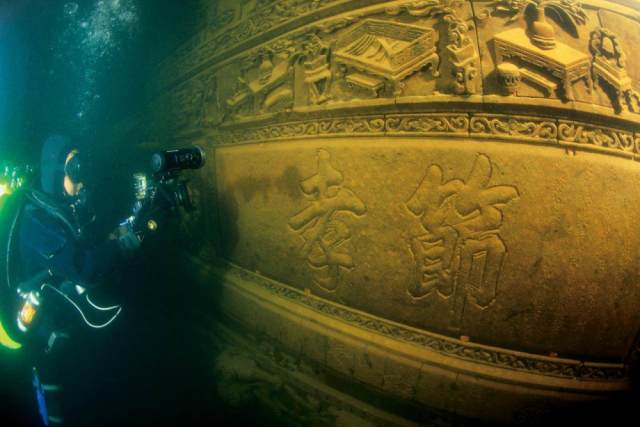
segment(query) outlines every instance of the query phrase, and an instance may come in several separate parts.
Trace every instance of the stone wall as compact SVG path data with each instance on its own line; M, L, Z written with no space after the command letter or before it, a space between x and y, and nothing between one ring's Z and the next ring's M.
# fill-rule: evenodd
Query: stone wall
M211 157L195 191L202 209L187 223L194 242L194 261L213 286L219 280L224 288L221 307L231 321L224 328L255 333L312 371L269 368L272 387L298 389L310 378L304 400L314 393L332 401L344 418L345 411L376 423L403 424L415 416L411 410L395 418L403 404L465 418L510 422L568 403L610 398L630 389L629 368L637 350L640 242L633 213L640 196L640 75L640 57L633 54L640 43L640 9L636 1L518 1L247 0L205 3L203 28L159 66L150 88L152 106L143 118L151 130L145 138L153 144L202 144ZM401 402L377 413L370 393ZM330 375L366 390L347 393L321 375Z

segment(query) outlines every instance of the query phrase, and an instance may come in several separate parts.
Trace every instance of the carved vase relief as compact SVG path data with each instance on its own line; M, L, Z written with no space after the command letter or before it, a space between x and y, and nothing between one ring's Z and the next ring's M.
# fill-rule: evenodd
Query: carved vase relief
M505 205L518 197L517 187L505 185L489 185L492 175L491 163L487 155L481 154L475 159L473 167L466 180L456 179L445 180L441 167L435 164L430 166L416 191L406 203L406 207L420 222L424 233L413 237L410 245L416 264L414 281L407 290L413 298L423 298L435 291L446 300L453 296L451 304L451 324L454 329L459 328L464 305L468 295L478 307L487 308L495 299L500 273L507 249L499 233L503 218L502 209Z
M548 96L560 91L561 99L574 100L573 86L576 81L583 79L587 84L591 84L589 72L591 59L583 52L556 40L554 27L546 20L546 13L565 24L571 34L577 36L577 26L586 23L587 16L579 3L574 1L536 0L516 1L507 0L498 2L496 8L512 13L514 17L523 15L528 28L516 28L505 31L496 35L494 40L497 65L499 73L508 94L515 93L513 73L517 73L518 77L542 88Z
M292 217L289 221L289 226L302 237L304 243L301 249L301 253L312 271L313 281L317 286L326 291L335 291L341 283L343 270L348 271L354 267L353 259L351 255L352 250L350 242L351 234L348 223L343 217L344 212L358 217L364 215L367 209L362 200L351 190L343 185L344 175L331 165L331 156L328 151L321 149L317 153L317 170L316 174L304 180L300 184L301 189L309 201L308 206Z

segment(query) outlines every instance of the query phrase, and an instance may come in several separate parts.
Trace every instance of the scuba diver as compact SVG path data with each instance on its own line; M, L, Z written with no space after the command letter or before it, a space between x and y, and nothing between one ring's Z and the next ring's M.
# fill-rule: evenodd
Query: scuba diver
M41 190L30 190L19 228L20 253L23 264L23 274L28 277L32 277L44 271L72 282L89 285L95 284L117 265L118 261L139 247L140 241L132 230L118 226L118 234L112 233L107 240L97 245L92 245L93 236L87 234L96 218L88 201L88 191L83 182L87 167L84 163L84 154L65 137L53 137L46 140L42 150L40 173Z
M120 313L121 306L103 307L92 301L89 295L91 289L102 282L140 247L140 240L131 227L121 225L104 240L98 241L92 233L92 226L96 218L89 203L88 190L84 181L88 168L85 154L66 137L54 136L46 140L42 149L40 168L40 188L27 190L22 211L16 224L16 242L18 257L16 272L20 283L18 292L23 300L16 322L21 332L29 334L28 346L35 365L32 369L32 379L41 421L45 425L62 424L64 407L62 392L66 373L62 365L70 359L64 348L72 336L73 317L80 317L89 328L99 329L110 325ZM40 307L46 298L47 310ZM97 321L95 314L103 315Z
M40 162L40 186L21 188L8 199L14 207L3 206L2 211L10 212L9 228L0 229L1 248L4 254L0 267L0 279L6 282L0 288L0 343L7 347L17 349L23 347L31 361L30 372L40 425L84 425L77 409L97 394L88 378L94 373L87 361L94 363L96 350L87 344L95 331L103 330L115 322L122 310L121 305L102 305L93 299L94 291L125 266L139 250L146 236L155 232L163 218L171 213L194 210L187 181L180 179L181 170L202 168L205 161L204 152L198 147L158 152L152 156L152 174L137 173L133 175L135 201L129 216L104 238L99 238L87 180L91 171L85 151L72 144L69 138L55 136L47 139L43 145Z

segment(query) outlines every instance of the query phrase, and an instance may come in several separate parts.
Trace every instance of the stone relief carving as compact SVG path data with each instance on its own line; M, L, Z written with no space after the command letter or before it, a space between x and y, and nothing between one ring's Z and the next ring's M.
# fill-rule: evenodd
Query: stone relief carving
M216 72L204 73L178 87L174 92L171 101L171 106L174 111L178 111L181 113L170 123L174 128L181 132L187 132L197 130L203 128L210 128L218 125L224 120L224 110L219 103L218 81Z
M508 62L504 62L497 65L497 70L499 81L503 88L505 95L517 95L518 86L520 85L521 79L520 69L514 64ZM547 91L547 95L556 89L556 84L550 84L542 87Z
M330 47L325 43L315 34L311 32L303 41L301 47L302 53L300 59L303 65L304 78L303 80L308 89L308 101L312 104L320 104L330 100L330 87L332 80L332 73L330 67Z
M625 55L621 48L616 35L610 30L603 28L599 28L591 34L589 48L593 57L591 70L593 82L598 83L598 82L608 90L612 99L612 103L616 112L629 112L640 113L640 96L636 90L632 87L632 81L627 72L625 66Z
M582 79L591 87L591 81L589 73L590 65L590 58L585 54L564 44L558 43L552 50L544 50L536 47L526 36L524 30L517 28L495 35L495 45L498 67L508 61L519 69L516 73L508 73L503 66L500 72L506 87L509 80L506 76L514 74L519 75L511 81L525 80L543 89L548 96L555 94L558 89L562 89L560 96L566 100L574 100L573 84ZM513 93L516 89L507 87L507 91Z
M524 14L528 22L528 36L533 44L541 49L548 50L556 48L555 30L551 24L546 20L547 14L563 28L575 37L578 37L577 26L585 24L588 18L580 2L575 0L497 0L489 6L494 12L485 11L479 18L485 18L487 13L503 12L509 16L508 22L513 22Z
M385 121L380 117L375 116L373 117L341 118L337 119L321 120L318 123L318 135L329 134L349 134L353 135L357 134L378 133L384 132L385 128Z
M232 129L228 129L215 135L218 144L229 143L248 143L258 141L264 141L322 135L342 135L346 134L353 135L384 133L385 129L385 119L381 116L373 116L371 117L350 117L313 121L286 123L263 127L245 127L240 130Z
M348 224L340 214L349 213L359 217L365 214L367 209L362 200L351 190L343 186L343 174L332 166L330 153L323 149L317 151L317 173L301 182L301 190L307 197L309 201L308 206L292 217L289 222L289 226L303 238L304 242L301 252L312 271L314 283L325 291L334 292L341 283L342 270L349 270L354 268L350 245L351 232Z
M175 90L172 95L171 100L172 107L181 111L180 115L176 117L170 125L176 129L187 130L200 125L200 114L203 104L203 90L199 81L195 81L190 84L188 83L182 85Z
M459 95L467 95L474 94L478 91L477 84L477 78L479 74L478 63L478 55L475 47L471 39L467 34L470 26L458 19L453 15L448 15L444 18L448 25L448 40L450 43L446 45L453 70L454 79L452 85L453 92Z
M392 86L393 96L400 96L404 87L403 80L414 73L422 69L428 69L433 77L439 76L438 69L440 60L436 50L437 37L433 29L381 20L367 19L352 28L341 38L336 43L335 60L346 83L371 91L374 96L378 96L378 91L388 83Z
M165 61L161 67L159 83L165 85L206 62L212 58L222 56L235 45L242 43L267 31L274 29L290 20L340 2L342 0L266 0L257 2L242 2L253 4L242 7L243 11L235 15L242 15L236 22L232 22L222 31L213 31L203 34L199 34L180 47L176 53Z
M276 50L264 48L258 50L256 56L245 61L241 67L241 74L237 80L234 95L226 101L230 114L246 114L250 115L259 114L271 111L289 108L293 107L293 89L291 82L293 74L291 52L287 48Z
M333 79L333 73L331 67L331 46L320 38L315 31L294 40L283 40L258 49L242 61L239 67L240 72L233 95L226 102L226 117L254 115L291 109L294 105L301 106L326 103L331 97L331 86Z
M278 376L274 375L258 366L255 360L249 355L232 347L220 353L217 357L215 363L215 369L219 377L218 389L221 397L229 404L233 406L240 406L249 402L255 398L257 394L266 394L271 390L279 390L282 386L282 381Z
M220 104L218 88L218 79L216 73L212 73L204 76L201 80L202 82L202 105L201 112L198 119L197 124L206 127L214 127L221 123L223 119L222 112L224 111Z
M479 75L479 59L476 47L468 33L473 27L458 17L455 8L460 6L462 2L458 0L442 0L440 1L414 1L393 5L387 8L387 14L397 16L404 12L415 17L430 17L437 18L447 23L446 46L449 61L452 67L452 77L451 90L457 95L469 95L477 92L477 79Z
M483 15L507 15L507 24L523 16L527 26L521 30L531 45L548 53L532 59L543 63L535 64L516 55L507 58L505 62L517 68L503 67L499 63L497 76L501 81L506 94L515 96L521 81L541 89L546 95L557 94L561 99L570 100L575 98L573 86L580 80L586 81L592 64L586 65L585 57L581 58L580 64L565 64L561 67L549 67L554 60L565 55L551 53L564 44L556 38L557 27L551 26L552 21L569 34L578 38L579 30L587 21L587 15L579 2L572 0L500 0L492 2L485 11L476 11L476 19L482 20ZM379 16L381 10L388 16L408 15L412 24L420 25L426 28L435 28L435 23L413 18L434 18L444 23L453 17L467 26L467 31L456 31L464 37L459 37L449 28L439 36L448 40L437 53L441 62L451 67L452 77L447 70L440 78L439 88L443 88L447 78L451 94L473 94L479 91L479 81L474 76L480 73L479 63L472 24L459 20L457 6L467 4L459 0L385 2L374 2L377 6L368 8L364 14ZM232 22L228 29L217 34L195 38L180 49L177 57L165 62L185 64L185 68L195 68L198 63L190 63L197 57L201 62L219 54L221 47L234 40L231 46L256 34L265 29L272 29L289 20L326 7L336 7L336 1L302 2L298 1L286 2L272 0L267 2L257 2L248 13L243 12L243 20ZM322 28L329 29L338 22L353 22L358 13L354 13L319 22L307 28L315 32ZM294 107L326 102L324 94L332 97L330 88L322 95L309 94L306 102L295 102ZM328 40L323 36L334 30L329 30L319 38L330 45L335 40ZM622 106L637 103L631 94L631 101L622 102ZM300 37L300 31L286 36L292 38ZM334 69L332 81L337 81L338 70ZM330 54L327 61L331 70L333 63ZM364 91L374 97L374 91ZM228 22L229 15L221 21Z
M479 154L466 181L458 179L445 180L442 169L437 163L430 166L418 188L404 205L420 222L423 233L412 238L410 246L416 264L414 281L408 289L409 294L416 299L424 298L435 290L441 297L448 298L453 296L451 324L453 328L459 328L464 305L468 294L479 308L485 309L495 301L498 282L507 248L499 234L503 218L501 208L518 197L517 187L506 185L489 186L492 175L491 161L485 154Z
M210 327L215 338L212 344L216 347L215 360L217 387L221 398L227 403L238 409L251 407L254 414L261 414L266 411L269 420L276 425L299 426L357 426L361 427L386 426L397 426L398 422L389 422L395 418L389 413L369 405L359 399L343 400L344 392L331 386L326 386L322 379L323 373L313 367L308 358L302 357L294 348L281 346L282 336L275 340L265 336L256 336L239 333L217 323ZM342 347L338 341L333 341L326 350L328 358ZM353 370L353 361L344 360L343 363ZM434 415L433 420L442 421L441 415ZM400 425L415 425L404 423Z
M561 98L570 101L575 99L573 84L583 79L591 93L592 85L589 73L591 59L584 53L556 40L554 27L546 20L546 12L568 32L577 38L578 34L577 26L586 24L587 16L580 4L573 0L505 0L493 3L493 12L503 12L511 15L511 21L523 15L527 28L512 28L496 35L494 39L498 77L508 95L516 94L520 81L524 80L542 89L548 97L558 92Z
M439 1L397 3L382 9L382 16L398 17L393 20L364 17L357 14L343 16L318 23L290 38L277 40L241 58L235 90L230 96L227 89L217 87L217 78L196 76L197 88L180 92L175 101L181 112L178 128L210 128L239 118L335 102L348 102L365 94L364 98L405 95L405 82L415 70L417 60L424 59L425 78L435 78L431 73L446 68L446 73L437 77L453 94L467 95L479 92L480 67L477 50L470 32L474 28L456 15L461 12L454 7L465 2L443 0ZM566 100L574 100L574 84L584 80L588 92L592 92L594 82L604 89L617 112L640 112L640 98L633 86L624 64L624 54L615 36L605 29L594 31L589 42L590 54L581 52L557 40L552 26L545 43L534 32L550 24L534 24L544 17L544 11L568 33L574 35L587 18L580 4L572 0L552 1L494 1L491 13L508 14L510 21L521 16L528 28L512 28L495 36L496 76L501 84L505 95L517 95L523 81L539 88L548 96L556 95ZM400 47L410 42L384 40L384 32L400 35L399 27L407 34L413 34L409 29L419 29L412 45L432 48L415 55ZM355 49L358 42L364 51L359 57L345 53L349 47ZM390 61L387 68L379 62L380 56L395 59L396 73ZM436 22L442 22L447 30L442 33L433 30ZM347 91L336 97L334 87L346 87ZM410 60L402 64L398 63L400 53ZM404 67L409 67L410 73L405 77L396 71L405 71ZM444 38L441 52L438 48L437 38ZM412 23L397 21L406 14ZM378 58L368 57L376 49Z
M238 117L292 109L331 102L348 102L358 98L397 97L406 95L407 81L421 71L425 81L443 79L441 86L447 88L451 94L470 95L479 92L479 58L477 48L470 33L473 27L455 14L461 2L453 0L431 1L428 7L420 7L414 2L372 10L364 17L358 14L345 16L315 24L304 31L292 34L286 39L278 39L239 59L239 74L234 92L226 101L228 119ZM440 70L443 59L447 61L449 73L441 75ZM441 36L445 39L442 53L438 46ZM446 30L440 34L438 23L443 23ZM404 22L400 17L405 13L411 22Z
M237 409L263 406L272 418L291 421L293 417L298 425L331 425L335 418L332 414L327 401L321 401L319 396L314 396L301 390L291 378L292 375L312 375L311 369L287 355L277 351L273 346L266 342L244 341L239 343L233 341L226 344L215 360L218 395L229 405ZM218 331L224 336L229 334L224 330Z

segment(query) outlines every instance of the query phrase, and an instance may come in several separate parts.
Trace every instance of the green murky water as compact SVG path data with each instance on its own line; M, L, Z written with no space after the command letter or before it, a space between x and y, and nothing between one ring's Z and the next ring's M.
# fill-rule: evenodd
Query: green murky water
M51 0L2 0L0 4L0 151L2 158L18 162L37 163L41 142L51 134L69 135L91 150L95 169L96 207L105 231L128 212L127 198L130 194L129 174L147 160L135 147L142 140L116 141L113 137L115 126L135 116L149 101L146 95L152 69L159 61L194 31L198 22L196 2L185 0L87 0L74 2ZM219 404L212 375L213 346L211 338L205 339L206 323L215 312L215 295L192 284L177 258L175 240L181 238L176 231L167 230L145 248L140 257L113 279L107 297L122 303L126 309L113 327L101 332L79 332L72 342L68 357L55 361L57 369L66 376L73 398L68 420L76 420L69 425L183 425L232 419L245 423L251 423L251 411L232 411ZM0 420L37 425L28 369L31 363L28 355L0 350Z

